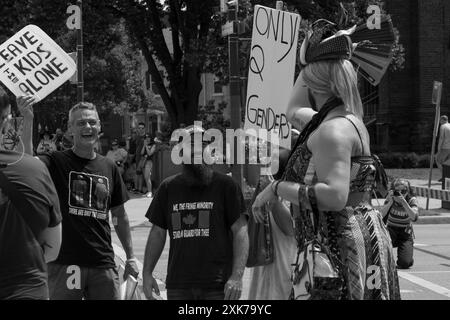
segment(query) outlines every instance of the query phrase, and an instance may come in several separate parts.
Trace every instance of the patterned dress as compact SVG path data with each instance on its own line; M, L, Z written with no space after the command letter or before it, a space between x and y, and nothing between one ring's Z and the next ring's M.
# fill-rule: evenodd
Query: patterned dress
M349 203L341 212L323 212L324 220L320 227L320 233L328 244L332 259L337 265L342 286L339 287L340 292L337 296L329 293L333 290L322 290L320 294L315 294L311 299L332 299L369 300L373 299L392 300L400 299L400 293L396 268L390 236L382 220L381 214L370 206L370 195L373 189L376 171L374 160L371 156L360 156L351 158L351 170L349 199L359 199L353 203ZM293 151L287 165L284 180L314 185L317 181L311 152L307 149L307 140ZM314 238L312 215L311 211L292 204L291 210L295 223L296 236L299 254L305 249L305 245Z

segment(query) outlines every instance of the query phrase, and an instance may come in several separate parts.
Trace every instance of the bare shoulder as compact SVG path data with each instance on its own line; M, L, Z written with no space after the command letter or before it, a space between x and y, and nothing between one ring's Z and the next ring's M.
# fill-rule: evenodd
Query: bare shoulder
M323 143L338 144L353 143L354 137L354 130L353 126L347 119L339 117L340 118L334 118L324 122L319 126L317 130L313 133L312 138L319 140Z

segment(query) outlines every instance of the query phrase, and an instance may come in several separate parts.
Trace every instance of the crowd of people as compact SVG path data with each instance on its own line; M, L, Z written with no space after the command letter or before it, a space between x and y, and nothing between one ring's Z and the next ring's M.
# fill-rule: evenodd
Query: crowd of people
M146 197L151 198L153 194L153 187L154 183L152 178L153 164L162 144L160 137L161 133L157 132L154 136L146 132L145 123L140 122L136 129L132 129L132 134L126 139L119 139L115 138L111 140L110 149L106 151L106 157L114 161L119 168L119 172L125 183L128 190ZM40 139L35 150L36 155L40 155L55 151L64 151L73 147L73 138L69 131L63 132L62 128L57 128L55 133L51 133L46 125L44 129L40 134ZM96 152L102 154L101 149L101 143L97 141L94 148ZM99 133L99 138L102 134L103 133Z
M153 273L169 235L170 241L166 283L168 299L238 299L242 296L243 278L250 246L248 227L249 219L260 225L271 219L275 257L271 263L253 269L250 292L251 299L315 299L392 300L401 299L396 267L408 268L413 264L412 253L413 234L411 222L417 220L417 203L406 180L394 181L383 209L377 210L371 204L371 197L380 183L377 172L381 168L370 150L369 134L362 121L363 109L357 86L357 74L350 60L352 45L346 35L335 36L332 45L317 46L313 52L303 52L305 64L295 83L286 114L290 122L300 133L291 151L282 152L279 174L274 173L255 195L253 203L247 209L240 185L228 175L216 172L206 163L194 163L194 148L191 148L190 162L183 163L181 172L164 180L153 195L151 171L159 140L147 135L144 123L140 123L124 147L115 139L105 157L96 152L101 128L98 112L93 104L85 102L76 103L68 113L68 133L72 140L71 148L62 148L64 135L60 130L53 138L45 132L34 157L32 136L34 97L17 97L17 105L24 119L21 152L1 150L0 235L0 299L119 299L119 282L111 240L109 213L118 237L126 254L125 277L142 273L144 295L151 300L160 291ZM127 213L123 204L130 199L126 183L132 191L153 198L145 215L152 224L145 249L143 270L138 270ZM1 133L8 124L11 105L7 94L0 89ZM184 128L191 137L205 134L205 130L197 125ZM399 247L397 262L394 256L393 246ZM343 46L345 50L332 51Z

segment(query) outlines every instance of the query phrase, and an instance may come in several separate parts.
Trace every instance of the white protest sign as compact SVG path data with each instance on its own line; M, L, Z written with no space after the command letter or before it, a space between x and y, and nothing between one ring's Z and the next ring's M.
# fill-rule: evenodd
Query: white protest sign
M286 112L290 94L294 84L294 75L297 50L298 32L301 19L300 15L257 5L255 6L248 80L245 121L244 129L266 129L270 132L278 133L280 146L290 149L291 143L291 125L287 122Z
M76 72L76 64L49 36L38 27L34 25L28 25L22 29L4 43L0 45L0 81L17 96L24 95L32 95L36 97L36 102L43 99L69 79Z

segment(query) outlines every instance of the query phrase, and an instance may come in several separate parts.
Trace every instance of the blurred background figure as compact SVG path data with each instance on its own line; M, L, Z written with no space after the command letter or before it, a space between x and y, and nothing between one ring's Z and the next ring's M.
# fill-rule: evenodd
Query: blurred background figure
M436 157L436 163L442 174L442 165L450 159L450 125L448 122L448 118L445 114L440 117L440 130L439 139ZM442 178L438 180L442 183Z
M143 164L143 170L144 180L147 188L147 192L146 197L152 197L152 183L151 179L152 177L153 159L156 152L157 145L150 135L146 135L143 148L141 151Z
M117 139L114 139L111 144L111 148L107 153L106 157L114 161L118 167L120 175L123 176L125 169L124 169L127 158L128 152L123 148L119 146L119 143Z
M44 131L44 132L36 150L37 154L41 154L50 152L58 150L54 142L51 138L49 131Z
M402 179L396 179L393 182L390 190L385 201L385 205L382 207L381 212L387 225L388 230L391 238L393 247L398 248L397 253L397 268L404 269L410 268L414 262L413 258L414 236L412 222L417 221L419 212L417 199L412 190L409 181Z
M63 151L63 145L64 133L61 128L57 128L52 140L53 140L54 143L56 147L57 152L58 151Z

